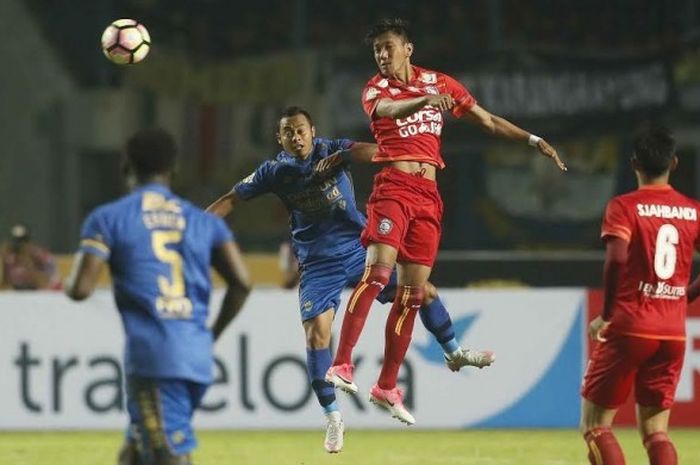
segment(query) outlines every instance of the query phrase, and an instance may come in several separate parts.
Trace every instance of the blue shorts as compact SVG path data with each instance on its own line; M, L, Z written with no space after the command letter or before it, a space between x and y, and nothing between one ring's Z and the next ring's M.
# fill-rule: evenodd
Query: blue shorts
M340 304L340 294L345 287L354 287L362 279L365 269L366 250L358 241L357 246L352 248L348 251L331 258L327 258L307 263L302 266L299 287L299 303L302 322L311 319L330 309L337 311ZM376 299L383 304L392 301L396 291L396 270L394 269L388 284Z
M154 462L156 455L185 455L195 448L197 444L191 422L194 410L200 403L207 390L208 385L185 380L149 378L127 375L126 385L127 389L127 409L131 420L127 434L127 440L136 444L141 456L142 463L147 464Z

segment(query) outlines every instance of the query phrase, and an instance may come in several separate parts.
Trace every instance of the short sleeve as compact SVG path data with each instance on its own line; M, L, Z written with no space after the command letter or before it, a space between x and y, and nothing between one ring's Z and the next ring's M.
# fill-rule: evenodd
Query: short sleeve
M614 198L607 205L603 221L601 233L601 238L605 239L612 236L621 238L627 242L630 242L632 234L632 228L633 226L624 205L619 198Z
M447 75L443 75L445 82L445 90L452 96L456 103L452 109L452 113L455 117L459 118L473 108L477 101L466 88L458 81Z
M212 244L215 248L221 245L221 244L235 240L232 232L223 219L219 217L214 215L210 215L212 222Z
M99 209L92 212L84 221L81 229L79 251L96 255L107 261L111 253L112 245L112 236L109 229L107 220L104 209Z
M383 88L377 85L372 84L368 84L364 89L362 93L362 105L365 112L372 119L375 110L378 103L381 99L386 97L390 97L390 95L385 87Z
M273 181L274 172L270 161L267 161L262 164L251 174L237 183L233 189L241 199L248 200L263 194L271 192Z

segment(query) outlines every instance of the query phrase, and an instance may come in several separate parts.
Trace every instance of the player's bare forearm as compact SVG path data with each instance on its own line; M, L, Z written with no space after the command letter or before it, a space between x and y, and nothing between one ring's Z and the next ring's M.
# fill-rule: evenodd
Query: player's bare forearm
M238 197L234 191L233 191L226 194L218 199L206 208L206 211L222 218L224 218L230 214L233 210L238 200Z
M559 157L557 152L548 142L541 138L535 136L505 119L499 116L490 113L478 105L474 105L470 110L462 115L462 118L477 125L486 132L495 136L515 141L522 141L530 143L535 146L542 155L552 159L560 170L568 171L566 166Z
M233 319L237 316L249 294L251 289L250 277L239 248L233 241L222 244L213 250L212 263L214 268L227 284L228 288L216 320L212 328L215 341L220 336Z
M496 115L491 115L493 122L493 134L498 137L516 141L527 142L530 135L530 133L517 126L504 118Z
M371 143L361 142L357 142L350 148L351 154L351 159L353 163L371 163L373 158L378 151L378 145Z
M606 247L606 255L603 273L604 297L602 313L602 320L609 321L612 316L615 298L618 287L621 272L627 261L628 257L628 244L624 239L617 237L611 237L607 240Z
M250 292L250 288L241 284L237 284L228 288L221 305L221 307L212 329L213 336L215 341L219 338L224 331L240 312Z
M474 105L471 109L462 116L462 118L475 124L481 128L486 133L499 137L516 141L527 141L530 135L530 133L520 128L504 118L490 113L478 105Z
M387 98L380 100L377 105L375 112L378 117L386 117L394 119L398 119L408 117L424 107L428 104L428 100L426 96L423 96L414 98L399 100L394 100Z
M91 295L95 288L104 262L102 258L90 253L78 252L75 256L71 272L64 284L64 291L69 298L79 301L85 299Z

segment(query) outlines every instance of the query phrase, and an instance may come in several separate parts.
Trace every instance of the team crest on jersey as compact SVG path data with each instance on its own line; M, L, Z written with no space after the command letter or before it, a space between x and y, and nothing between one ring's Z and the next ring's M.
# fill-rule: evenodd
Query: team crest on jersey
M388 83L389 84L387 79L383 79L376 84L376 85L381 88L385 88L388 87Z
M307 300L303 303L303 307L302 305L303 312L308 312L312 310L313 305L312 301L308 300Z
M378 226L378 232L383 235L385 235L389 234L389 233L393 227L393 223L390 219L386 218L382 218L379 223Z
M435 73L428 73L422 72L421 75L420 80L425 83L428 84L436 84L437 82L437 77Z
M365 96L365 101L370 101L374 99L379 95L380 91L373 87L371 87L367 89Z

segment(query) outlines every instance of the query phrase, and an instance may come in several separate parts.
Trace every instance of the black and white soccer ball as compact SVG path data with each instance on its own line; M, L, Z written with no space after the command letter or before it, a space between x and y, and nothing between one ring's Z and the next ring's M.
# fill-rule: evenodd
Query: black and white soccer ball
M112 62L119 65L134 64L140 62L148 55L151 45L151 38L146 28L136 20L130 19L118 19L111 23L104 31L101 38L101 44L104 55Z

